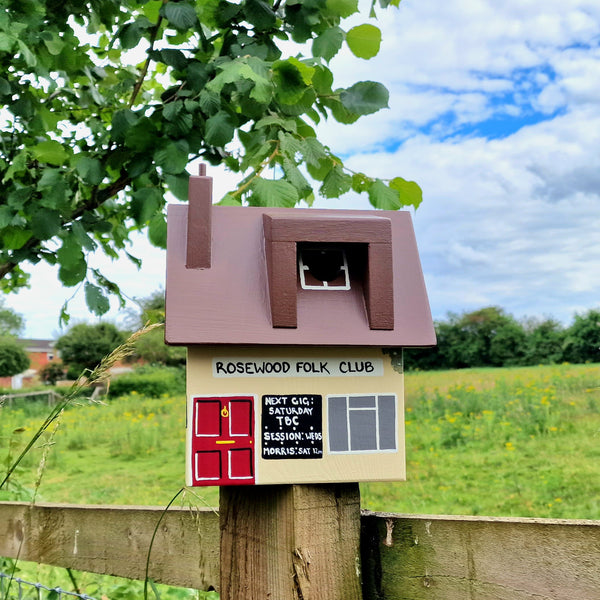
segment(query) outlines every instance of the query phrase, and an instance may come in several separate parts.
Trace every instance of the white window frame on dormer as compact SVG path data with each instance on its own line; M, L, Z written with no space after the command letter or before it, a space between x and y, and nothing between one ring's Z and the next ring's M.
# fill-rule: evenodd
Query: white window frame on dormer
M310 272L308 266L303 263L302 256L302 250L299 250L298 255L298 260L300 279L301 288L307 290L334 291L342 291L351 289L348 265L345 249L340 248L336 248L342 255L343 264L340 268L344 275L344 285L332 285L325 281L324 281L319 285L311 285L306 282L305 272Z

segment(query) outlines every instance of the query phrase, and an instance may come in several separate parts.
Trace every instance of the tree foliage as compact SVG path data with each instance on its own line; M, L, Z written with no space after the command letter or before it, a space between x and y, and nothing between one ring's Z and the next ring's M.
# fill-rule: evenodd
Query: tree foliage
M591 310L583 315L576 315L573 324L566 333L565 346L565 360L576 363L588 362L600 362L600 310Z
M109 354L125 341L126 335L111 323L100 323L93 325L81 323L72 326L68 331L57 340L55 347L60 351L62 360L67 367L69 377L76 378L85 370L92 370L100 363L103 358Z
M63 363L59 361L52 361L43 366L38 372L38 375L41 381L48 385L55 385L58 381L63 379L65 375L65 367Z
M169 346L165 344L163 328L157 328L146 333L137 340L135 346L135 355L146 363L171 366L184 366L186 362L186 348L178 346ZM165 294L164 289L158 289L147 297L138 300L140 311L132 314L129 320L132 327L136 330L148 324L165 323Z
M342 20L358 12L358 0L56 0L7 0L0 9L0 178L4 195L0 207L0 289L14 291L27 283L25 264L43 261L59 266L58 277L64 286L84 285L87 305L98 316L109 310L108 292L120 295L118 287L99 271L88 267L87 255L98 248L113 258L126 252L131 231L145 228L152 243L164 248L166 233L164 203L166 190L183 201L187 194L187 163L198 157L211 164L222 164L240 176L239 185L222 199L222 203L290 207L302 200L312 203L316 188L319 195L333 199L350 190L367 194L374 207L388 209L420 204L421 192L417 185L398 176L388 182L350 171L316 136L314 126L327 117L348 124L388 106L388 91L380 83L362 80L346 88L336 88L329 62L345 44L355 56L365 60L377 54L382 34L369 22L344 30ZM397 6L400 0L378 0L379 7ZM373 0L370 17L378 9Z
M469 367L553 364L565 361L575 363L595 362L600 364L600 310L591 310L584 314L575 316L573 324L566 328L554 319L529 319L519 322L499 307L488 307L460 315L450 314L447 320L436 322L437 346L433 348L408 349L404 361L408 369L451 369Z
M0 297L0 336L17 336L21 334L25 326L25 320L23 316L12 309L5 306L4 299Z
M30 360L27 353L19 342L13 337L4 335L0 337L0 377L9 377L26 371L30 365Z

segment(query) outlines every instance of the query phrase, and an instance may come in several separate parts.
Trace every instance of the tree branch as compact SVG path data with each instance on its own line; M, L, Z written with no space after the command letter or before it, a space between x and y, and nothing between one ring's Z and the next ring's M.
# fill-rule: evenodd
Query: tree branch
M151 61L150 52L153 51L156 40L163 20L163 16L159 16L158 20L152 31L149 41L151 43L147 53L148 54L140 75L134 87L129 103L129 109L133 106L145 80ZM163 5L165 4L167 0L163 0Z
M124 189L131 182L131 178L123 171L118 179L106 188L98 189L97 187L93 189L90 199L71 213L68 219L62 221L63 227L81 216L85 213L99 207L110 198L114 196ZM29 250L42 249L43 240L32 236L19 250L21 252ZM18 266L18 262L7 262L0 265L0 279L2 279L12 272Z

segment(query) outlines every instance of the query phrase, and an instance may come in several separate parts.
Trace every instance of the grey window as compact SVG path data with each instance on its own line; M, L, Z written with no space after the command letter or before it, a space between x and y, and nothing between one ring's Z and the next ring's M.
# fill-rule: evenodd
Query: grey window
M368 395L344 395L328 396L327 400L328 412L328 430L329 452L336 453L386 451L393 451L397 449L397 398L395 394L370 394Z

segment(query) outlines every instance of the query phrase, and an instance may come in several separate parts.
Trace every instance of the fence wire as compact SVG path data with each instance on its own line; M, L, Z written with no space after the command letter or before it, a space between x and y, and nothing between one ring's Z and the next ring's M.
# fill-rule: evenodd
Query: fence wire
M76 598L82 600L97 600L89 595L63 590L59 587L51 588L39 583L28 582L18 577L12 577L0 571L0 600L61 600L67 598Z

